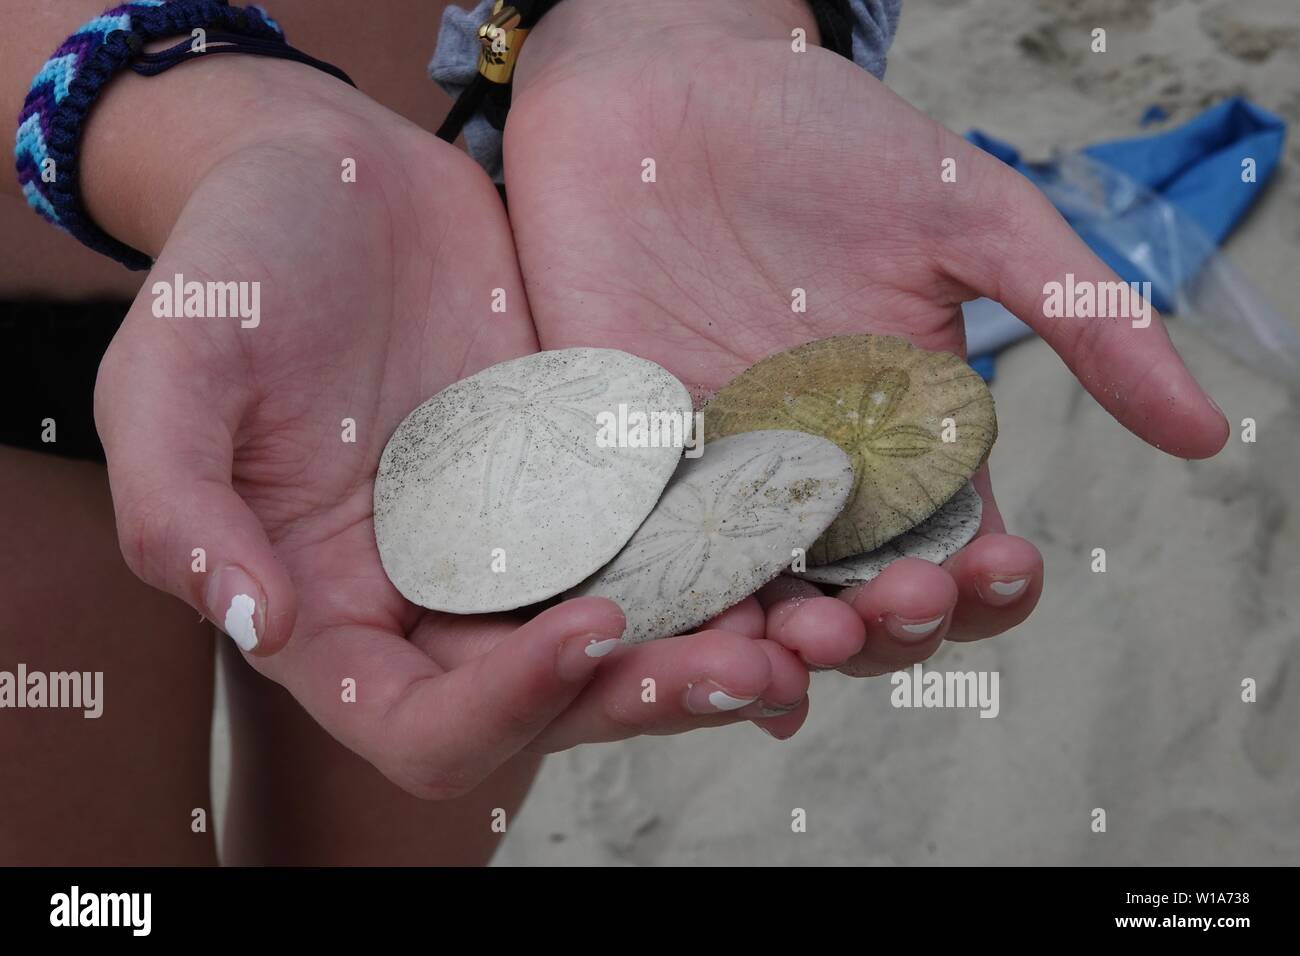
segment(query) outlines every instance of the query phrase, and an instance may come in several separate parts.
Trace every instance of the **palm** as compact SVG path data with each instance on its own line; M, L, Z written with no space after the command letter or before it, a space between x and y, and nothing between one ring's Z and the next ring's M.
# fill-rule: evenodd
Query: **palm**
M526 314L494 316L498 347L484 352L480 337L458 333L486 313L492 287L509 280L511 262L478 257L476 237L439 250L434 244L454 219L475 221L445 199L479 191L478 172L467 164L458 167L467 180L412 183L400 202L368 206L347 230L332 229L328 248L303 250L300 237L304 214L336 218L340 211L332 199L320 210L320 189L304 190L301 197L286 194L285 184L258 184L291 208L276 220L296 223L292 231L256 237L258 246L240 246L249 263L273 263L263 284L285 300L324 305L286 317L282 328L266 328L267 346L247 351L253 363L253 380L264 398L250 411L234 467L234 486L257 514L299 587L299 617L295 634L314 635L333 627L385 623L384 630L409 633L420 614L394 590L380 564L371 522L373 477L387 439L401 419L425 398L480 367L527 350L534 344Z
M961 198L995 189L1002 169L904 103L863 71L822 50L795 54L779 43L749 43L750 52L719 56L716 45L685 47L645 60L623 55L529 90L512 111L506 150L512 221L539 340L546 349L599 343L653 358L705 395L763 357L827 335L873 332L901 335L927 349L964 352L960 302L975 296L950 270L999 223L978 223ZM988 515L981 534L1003 530L985 475L978 479ZM939 182L943 158L956 156L964 189ZM595 115L602 119L602 136L579 135ZM655 160L655 182L643 182L644 159Z
M195 191L159 259L153 277L255 281L261 285L261 324L243 329L237 319L158 319L150 313L150 281L107 358L100 384L101 405L120 403L123 388L151 392L150 414L177 417L179 427L193 433L206 420L213 432L194 439L232 451L231 482L265 531L297 597L291 640L280 654L251 661L287 688L336 736L365 753L371 727L340 709L340 680L356 680L359 700L390 701L411 683L440 674L433 632L453 630L461 642L501 632L498 619L447 619L411 605L393 588L380 564L371 521L373 477L386 440L406 413L436 391L483 366L536 348L525 309L488 317L493 288L505 287L522 307L508 235L480 206L496 200L480 171L462 155L432 138L420 136L373 152L359 166L366 183L342 183L336 156L307 155L292 165L255 154L218 169ZM455 222L460 241L439 245ZM240 219L238 210L258 209L257 219Z
M759 358L810 339L841 333L872 331L905 335L925 348L959 351L964 343L958 303L971 295L944 267L961 254L953 246L981 241L955 197L938 179L942 157L956 156L964 178L997 175L962 141L938 127L860 70L822 50L793 55L785 44L752 44L743 71L714 45L641 61L626 56L529 91L512 114L506 154L512 218L539 337L548 349L592 341L636 350L703 388L715 388ZM593 116L601 116L602 136L580 135ZM654 158L656 182L642 182L643 159ZM805 290L807 311L795 311L797 289Z
M124 551L133 570L221 620L222 609L253 606L257 628L254 666L287 688L322 726L410 791L429 798L462 795L523 751L543 752L646 732L666 733L758 715L712 707L715 690L785 708L766 722L790 734L803 719L807 675L769 643L720 630L653 647L622 648L598 675L599 659L612 650L625 624L617 605L594 597L565 602L522 621L510 615L457 616L427 612L403 600L382 569L373 532L372 481L386 440L403 417L431 394L487 366L537 349L506 217L489 180L465 155L382 112L375 119L347 117L342 145L336 129L304 145L301 132L225 159L195 189L159 257L152 280L260 282L261 324L243 329L237 319L158 319L152 314L153 282L147 283L101 366L96 398ZM658 675L662 697L652 705L626 709L646 673ZM357 182L340 182L340 155L356 157ZM210 551L209 568L190 567L195 547ZM493 311L504 292L506 312Z
M505 164L516 244L539 340L546 349L591 343L623 348L655 360L706 394L763 357L815 338L862 332L897 334L929 350L965 351L960 303L983 295L999 299L1045 338L1104 407L1140 436L1174 454L1201 458L1222 447L1225 424L1176 357L1159 322L1140 332L1112 323L1069 325L1044 321L1041 308L1043 284L1070 271L1095 282L1115 279L1026 180L916 111L855 65L822 49L794 53L786 40L741 39L701 25L692 11L689 30L619 39L599 31L610 22L591 6L592 44L583 55L559 57L554 36L536 63L523 62L506 133ZM867 626L867 644L847 668L852 673L884 672L928 656L941 638L971 640L1000 633L1027 617L1041 588L1041 557L1029 542L1004 534L985 468L973 479L985 502L981 534L942 568L902 561L850 597ZM921 643L881 628L890 617L939 628ZM577 9L567 26L584 22Z

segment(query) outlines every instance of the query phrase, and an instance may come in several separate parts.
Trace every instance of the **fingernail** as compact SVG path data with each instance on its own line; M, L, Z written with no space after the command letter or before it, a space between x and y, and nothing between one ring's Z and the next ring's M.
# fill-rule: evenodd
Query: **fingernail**
M593 659L601 657L613 650L621 642L618 638L611 639L595 634L585 634L565 641L558 652L556 663L556 672L560 679L570 683L588 678L594 671L596 666Z
M923 622L906 622L895 615L887 615L884 622L887 631L898 640L905 642L919 642L931 636L938 630L945 620L945 615L932 620Z
M757 728L770 737L775 740L781 740L775 733L761 723L753 723Z
M1227 417L1223 410L1208 392L1204 392L1206 398L1209 404L1226 420Z
M227 565L217 570L209 581L207 597L208 615L237 645L242 651L250 652L256 648L265 629L266 603L262 591L253 578L242 568L236 565Z
M710 681L703 681L689 685L685 697L685 706L688 711L695 714L710 714L737 710L754 702L757 698L742 698L731 695Z
M1028 576L1005 580L991 580L985 581L977 580L976 585L977 591L984 602L993 606L1004 606L1015 601L1024 590L1028 582Z
M810 661L806 656L800 655L801 660L807 669L811 672L822 672L835 670L842 665L836 664L820 664Z
M803 700L801 700L789 705L784 705L772 704L765 702L761 702L759 716L764 717L772 717L781 716L793 712L802 704Z
M622 643L621 639L615 638L602 640L593 640L585 646L584 651L588 657L597 658L602 657L611 652Z

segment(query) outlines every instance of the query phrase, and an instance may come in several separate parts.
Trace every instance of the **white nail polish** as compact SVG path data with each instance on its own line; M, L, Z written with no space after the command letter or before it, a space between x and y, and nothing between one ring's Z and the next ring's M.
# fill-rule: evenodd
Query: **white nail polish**
M753 702L757 698L742 699L733 697L719 690L710 693L708 697L709 703L716 709L720 711L729 711L741 708Z
M593 641L586 646L584 651L587 656L594 658L602 657L614 650L622 641L616 638L599 641Z
M224 630L244 652L249 652L256 648L258 644L254 615L256 608L255 600L247 594L236 594L224 616Z
M899 627L905 632L912 635L921 636L927 635L935 631L942 623L945 617L941 617L929 622L913 624L905 624L899 623Z
M1002 596L1011 596L1017 594L1024 588L1027 583L1028 578L1022 578L1017 580L1008 582L998 581L994 581L990 582L991 589L996 593Z

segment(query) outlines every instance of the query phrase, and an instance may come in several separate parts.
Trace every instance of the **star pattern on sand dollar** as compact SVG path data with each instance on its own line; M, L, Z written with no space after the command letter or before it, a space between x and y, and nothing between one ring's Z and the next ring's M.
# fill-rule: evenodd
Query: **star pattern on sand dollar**
M768 452L754 456L725 475L710 496L689 479L679 479L656 507L656 520L671 522L670 526L644 536L634 536L630 546L642 552L635 561L601 577L609 584L657 568L663 568L655 593L662 599L692 591L720 541L757 537L778 529L790 521L787 493L769 487L786 460L780 453Z
M816 434L823 434L842 448L850 457L854 471L854 481L846 511L856 502L865 478L870 474L870 459L874 457L903 459L920 457L935 448L936 436L918 425L893 422L911 384L906 372L896 368L887 368L863 385L856 402L815 392L805 393L781 406L781 412L797 429Z
M526 386L494 385L492 393L485 393L472 414L438 441L430 451L427 479L452 466L464 452L476 445L487 444L481 511L484 515L494 514L516 499L525 471L536 451L539 437L548 437L555 452L572 458L575 462L597 468L609 468L612 464L585 444L583 438L595 434L594 418L580 403L603 396L611 386L608 380L596 375L584 375L536 390Z

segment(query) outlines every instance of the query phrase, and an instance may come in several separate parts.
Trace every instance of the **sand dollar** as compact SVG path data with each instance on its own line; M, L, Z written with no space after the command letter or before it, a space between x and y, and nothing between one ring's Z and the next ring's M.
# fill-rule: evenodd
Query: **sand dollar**
M972 484L968 483L935 513L918 525L872 551L801 572L794 572L794 576L822 584L849 586L864 583L875 578L895 561L905 557L918 558L939 564L953 555L972 540L979 528L982 515L982 500Z
M854 466L855 484L845 509L809 552L808 563L814 566L869 552L928 518L969 480L993 444L997 428L992 396L979 376L954 354L920 350L898 337L863 335L823 339L771 357L751 367L718 392L703 409L706 441L758 429L796 429L832 440L848 454Z
M847 499L854 482L849 458L834 443L795 431L755 431L709 443L699 459L685 459L652 512L616 558L567 596L595 595L612 599L622 607L628 620L623 640L637 642L669 636L691 629L750 595L791 563L796 548L806 549L831 523Z
M392 435L381 458L374 490L374 527L382 563L391 581L408 600L427 608L462 613L507 610L543 600L574 586L610 560L652 509L681 458L680 440L666 428L673 416L689 427L692 405L686 387L659 365L617 350L580 348L538 353L495 365L444 389L410 413ZM653 434L636 430L637 413L655 417L664 427ZM631 427L611 431L601 426L622 414Z

